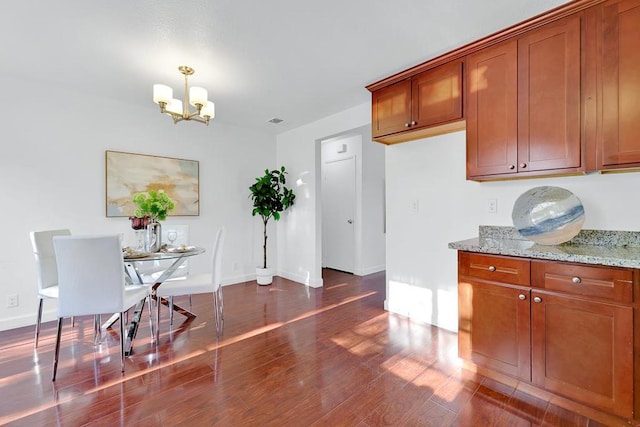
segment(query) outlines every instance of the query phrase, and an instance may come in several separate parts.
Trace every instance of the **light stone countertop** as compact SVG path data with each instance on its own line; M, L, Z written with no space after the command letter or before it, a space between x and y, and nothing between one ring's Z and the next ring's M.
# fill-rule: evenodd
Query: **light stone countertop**
M590 264L634 268L640 268L640 232L595 230L583 230L573 239L569 242L554 246L540 245L521 237L513 227L480 226L479 237L447 244L450 249L481 253L502 255Z

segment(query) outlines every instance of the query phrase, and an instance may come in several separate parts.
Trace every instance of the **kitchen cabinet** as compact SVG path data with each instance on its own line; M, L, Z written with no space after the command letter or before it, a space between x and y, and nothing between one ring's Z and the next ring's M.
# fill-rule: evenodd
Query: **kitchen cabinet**
M480 367L511 376L553 394L629 419L633 418L634 396L634 306L633 295L634 273L628 269L479 254L459 251L459 349L460 357Z
M595 171L640 170L640 48L640 0L576 0L485 37L367 86L372 93L372 134L374 140L389 144L465 129L467 138L466 175L469 180L482 181L579 174Z
M632 289L633 275L631 270L577 265L543 261L532 261L531 317L532 321L532 382L545 389L627 418L632 418L633 398L633 322Z
M497 45L485 48L467 57L466 89L467 155L467 179L484 180L584 172L581 139L581 25L582 14L578 13L527 32Z
M477 364L502 372L527 381L531 381L530 352L530 308L529 299L530 291L527 287L518 285L529 285L529 263L511 258L505 258L460 252L460 271L461 277L458 288L459 302L459 332L458 336L460 357L472 361ZM484 273L495 273L495 277L488 281ZM525 280L518 280L518 275L522 276Z
M462 119L462 61L458 60L422 72L414 76L384 87L372 91L372 135L374 140L390 144L453 130L464 128L464 123L459 123Z
M597 155L598 169L603 170L640 167L640 50L638 45L640 40L640 0L624 0L620 1L608 1L597 7L597 40L599 44L597 65L598 69L600 95L598 100L601 135L598 141L598 150Z
M517 154L517 40L511 41L485 49L467 58L466 91L467 161L467 178L516 173Z

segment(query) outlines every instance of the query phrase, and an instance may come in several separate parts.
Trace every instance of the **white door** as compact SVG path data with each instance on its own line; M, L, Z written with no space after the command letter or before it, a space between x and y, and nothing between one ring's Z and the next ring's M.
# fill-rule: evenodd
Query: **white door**
M323 178L322 193L323 203L322 207L323 241L323 266L330 268L353 273L355 260L355 226L354 222L355 216L356 188L355 156L345 159L323 163Z

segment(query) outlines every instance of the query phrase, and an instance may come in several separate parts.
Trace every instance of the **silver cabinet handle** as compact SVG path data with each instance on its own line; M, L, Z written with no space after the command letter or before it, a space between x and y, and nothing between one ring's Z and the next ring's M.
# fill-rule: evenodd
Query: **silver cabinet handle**
M496 267L492 265L488 267L488 270L492 272L494 272L496 269Z
M407 128L411 126L411 124L409 123L405 123L405 125L403 126L407 127Z
M511 170L515 169L515 165L512 164L507 167Z
M576 284L580 284L581 282L581 278L576 276L572 278L572 283Z
M519 165L521 169L523 169L527 167L527 164L526 163L522 163Z
M522 294L519 294L518 298L521 300L526 300L526 295Z
M534 299L533 299L535 303L539 303L543 301L542 300L540 297L534 297Z
M415 121L413 121L409 124L412 126L418 125L417 124L417 122Z

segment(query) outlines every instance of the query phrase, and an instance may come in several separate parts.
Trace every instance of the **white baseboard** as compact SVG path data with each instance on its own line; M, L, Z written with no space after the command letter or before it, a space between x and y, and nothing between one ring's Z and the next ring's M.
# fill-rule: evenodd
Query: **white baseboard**
M3 331L28 326L35 326L36 320L36 313L28 313L17 316L6 318L0 319L0 331ZM42 323L53 321L57 320L57 308L49 310L43 310L42 319Z
M315 288L319 288L323 286L323 282L322 278L317 279L311 278L303 275L282 271L278 271L277 275L284 278Z
M223 278L222 282L222 286L233 285L233 284L242 283L250 281L255 281L256 279L256 275L254 274L247 274L243 275L240 275L227 278Z
M382 265L366 267L359 269L354 270L354 275L360 276L364 276L386 270L386 266L387 265L383 264Z

